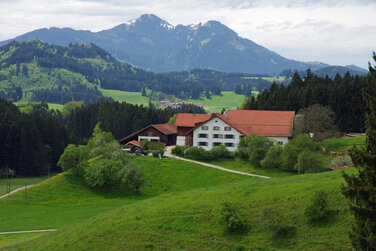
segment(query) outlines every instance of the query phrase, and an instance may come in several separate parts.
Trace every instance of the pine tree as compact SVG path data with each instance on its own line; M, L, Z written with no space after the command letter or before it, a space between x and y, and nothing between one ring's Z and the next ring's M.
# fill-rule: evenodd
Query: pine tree
M342 192L349 201L350 203L350 209L356 219L350 236L354 248L361 250L376 250L376 66L372 67L369 63L369 75L367 82L369 90L363 92L363 96L370 110L366 122L368 126L366 133L366 150L362 149L354 148L350 154L353 161L358 167L359 173L358 175L348 175L343 172L343 176L347 183L348 184L342 187ZM373 58L376 62L376 54L373 52Z

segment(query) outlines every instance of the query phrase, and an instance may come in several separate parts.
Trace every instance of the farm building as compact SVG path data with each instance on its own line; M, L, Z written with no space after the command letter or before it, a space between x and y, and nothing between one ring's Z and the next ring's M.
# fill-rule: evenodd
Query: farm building
M122 139L120 143L124 144L132 140L141 140L146 139L160 141L166 143L166 145L177 145L198 146L203 148L208 151L213 147L223 144L231 151L235 151L241 138L253 134L264 136L275 141L281 145L285 145L292 136L292 133L295 111L270 111L248 110L232 110L222 114L215 113L211 114L193 114L179 113L174 125L167 124L151 125L137 132Z

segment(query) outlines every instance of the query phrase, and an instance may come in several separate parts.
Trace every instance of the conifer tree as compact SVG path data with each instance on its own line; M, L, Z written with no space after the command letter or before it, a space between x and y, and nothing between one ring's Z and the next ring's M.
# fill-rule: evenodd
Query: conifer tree
M342 192L349 201L350 203L350 209L354 216L355 220L350 236L354 248L360 250L376 250L376 66L369 65L369 75L367 79L368 89L367 91L363 91L363 96L370 110L367 116L366 149L354 148L350 154L353 161L358 167L359 175L348 175L343 173L344 178L348 184L342 187ZM373 52L373 58L376 62L376 54Z

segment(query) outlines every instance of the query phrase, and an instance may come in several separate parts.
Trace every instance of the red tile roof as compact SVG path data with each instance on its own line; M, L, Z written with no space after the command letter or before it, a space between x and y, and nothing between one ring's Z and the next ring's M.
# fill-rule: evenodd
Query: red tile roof
M175 125L178 127L195 127L195 124L209 120L211 116L211 114L193 114L183 113L179 113L175 122Z
M128 141L127 145L130 144L132 144L136 146L142 147L141 143L140 142L136 140L133 140L129 142Z
M265 136L274 136L291 137L294 117L295 113L294 111L272 111L250 110L232 110L227 112L227 114L223 117L227 116L227 120L234 124L249 135L250 134L255 134Z
M177 132L177 126L174 124L156 124L152 125L152 126L163 133L167 135L176 134Z

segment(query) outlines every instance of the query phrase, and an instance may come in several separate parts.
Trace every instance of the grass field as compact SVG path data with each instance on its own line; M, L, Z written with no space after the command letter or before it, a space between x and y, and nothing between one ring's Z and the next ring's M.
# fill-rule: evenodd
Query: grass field
M286 80L286 77L285 76L282 76L278 77L262 77L260 78L268 81L271 82L282 82ZM260 77L244 77L244 79L257 79Z
M319 144L327 148L327 152L333 151L347 153L347 148L355 146L360 147L364 147L365 145L365 140L366 140L365 136L360 136L362 137L353 137L333 138L324 140Z
M48 103L48 107L51 109L60 110L61 111L62 110L64 105L60 104L50 103Z
M202 95L200 99L185 99L184 102L191 102L195 104L203 104L206 111L211 113L214 112L219 112L224 108L227 110L231 109L235 109L239 108L245 99L244 95L235 94L234 92L229 92L223 91L221 96L213 95L212 95L210 99L207 99L204 95L203 97ZM258 92L253 92L254 96L258 94Z
M39 177L23 178L13 178L9 179L10 187L10 191L12 191L18 188L23 187L26 185L30 185L38 183L48 178L47 176L43 177ZM0 196L5 194L7 191L7 186L8 182L7 180L3 178L4 179L0 179Z
M147 106L149 104L149 100L148 98L141 95L141 92L129 92L114 90L103 89L99 89L105 97L112 97L115 101L131 103L131 104L135 104Z
M57 232L21 235L0 235L0 249L9 246L14 246L10 250L96 250L143 250L147 249L166 250L299 250L342 250L350 249L350 244L347 234L350 229L351 217L345 200L340 192L340 187L343 182L340 171L328 172L317 174L294 175L269 171L263 174L273 176L269 180L233 174L191 163L170 159L158 159L150 157L132 157L137 165L141 166L147 176L150 185L143 188L140 195L127 191L94 191L85 187L81 181L69 173L62 173L40 183L28 191L28 201L25 205L23 193L18 193L0 201L0 231L60 228ZM311 225L304 215L304 209L316 190L325 189L328 193L333 214L329 222L319 225ZM242 234L226 234L222 226L218 221L219 210L223 201L229 201L238 206L240 214L247 226L246 232ZM272 209L277 218L273 219L286 227L288 234L282 237L275 237L269 228L263 215L268 209ZM238 160L232 168L247 171L259 171ZM347 169L346 172L355 173L356 169ZM217 163L229 167L231 163Z

